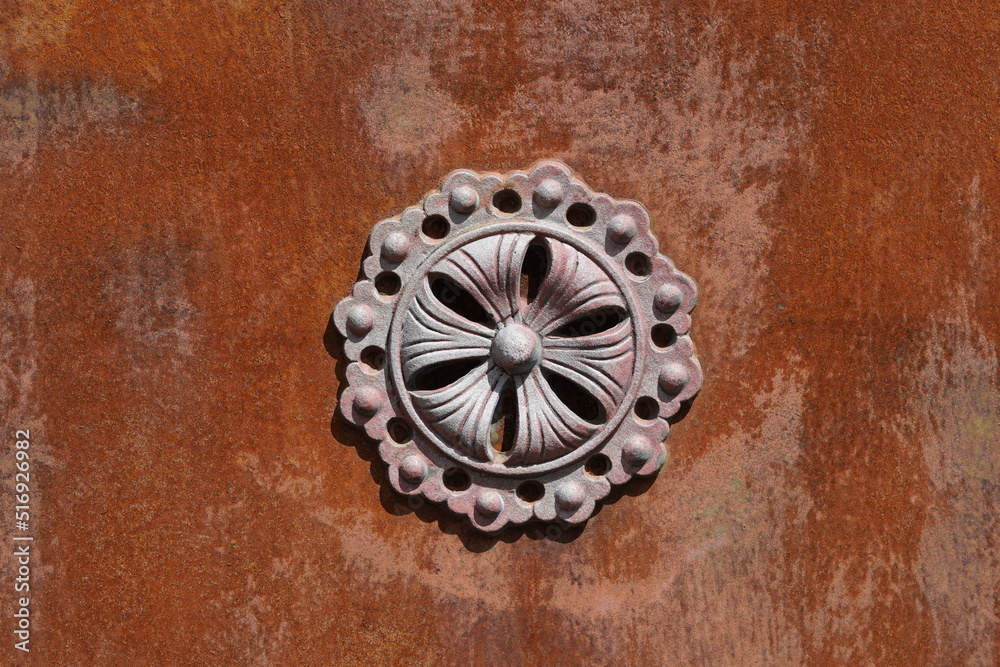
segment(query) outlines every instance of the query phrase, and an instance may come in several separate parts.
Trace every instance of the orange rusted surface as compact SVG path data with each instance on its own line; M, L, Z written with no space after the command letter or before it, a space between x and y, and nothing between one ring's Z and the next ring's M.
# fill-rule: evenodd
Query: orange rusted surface
M1000 660L1000 435L998 266L1000 27L993 3L715 2L424 2L1 0L0 25L0 418L3 424L0 659L15 664L581 664L993 664ZM655 481L628 488L584 530L550 539L535 526L485 539L429 506L415 512L388 491L372 444L335 414L338 358L327 318L354 282L369 228L429 191L452 168L510 171L544 158L562 159L598 190L646 204L662 249L699 282L694 333L706 379L701 394L669 440L673 458ZM35 534L30 655L13 650L13 432L32 429Z

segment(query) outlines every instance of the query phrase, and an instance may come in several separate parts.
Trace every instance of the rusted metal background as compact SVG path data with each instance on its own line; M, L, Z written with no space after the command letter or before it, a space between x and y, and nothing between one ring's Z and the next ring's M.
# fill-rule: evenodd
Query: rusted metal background
M994 3L831 2L439 2L1 0L0 13L0 417L3 421L3 535L9 535L14 428L32 428L37 518L32 654L14 652L11 543L4 537L0 661L55 665L449 663L516 664L995 664L1000 658L1000 450L998 446L998 204L1000 23ZM672 460L646 491L632 485L579 532L550 538L534 528L482 539L427 507L415 512L387 492L373 446L335 415L338 359L328 316L353 283L369 228L426 193L452 168L509 170L545 157L564 160L596 189L647 205L663 250L702 287L693 331L707 379L701 395L671 436Z

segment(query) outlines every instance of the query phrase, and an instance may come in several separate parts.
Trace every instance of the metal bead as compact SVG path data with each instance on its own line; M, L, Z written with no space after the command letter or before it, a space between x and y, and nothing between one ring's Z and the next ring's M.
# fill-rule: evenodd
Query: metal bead
M426 477L428 473L428 469L426 464L422 458L416 455L409 455L404 458L400 465L399 470L400 477L412 484L420 484Z
M679 394L687 384L689 380L689 374L686 368L681 364L675 362L671 362L664 365L661 370L659 377L659 385L667 394Z
M577 482L572 481L568 481L559 486L555 493L555 501L557 506L564 511L574 511L583 505L585 498L585 491L582 485Z
M684 295L681 289L677 286L673 284L665 284L659 288L654 297L654 307L659 311L665 314L670 314L676 311L683 303Z
M504 501L501 495L495 490L485 490L477 497L475 505L477 511L483 515L489 517L494 517L500 514L504 508Z
M520 323L511 323L499 331L494 338L491 350L491 358L499 367L512 375L527 373L539 364L542 354L542 349L539 336L528 327Z
M354 407L362 414L371 416L378 412L382 405L383 400L381 392L372 387L363 387L356 392L354 400Z
M534 193L534 199L535 203L544 208L555 208L562 200L564 196L564 190L562 184L553 179L543 179L536 187Z
M372 329L374 322L374 312L371 306L364 304L358 304L351 308L347 315L346 326L348 330L352 335L360 337L365 335Z
M625 463L634 467L640 467L650 460L653 451L652 444L649 439L644 436L639 435L632 438L626 442L622 450L622 458Z
M387 236L382 245L381 256L390 263L400 263L405 259L409 252L411 243L409 237L401 232L393 232Z
M637 230L635 222L631 216L624 214L618 214L611 219L608 224L608 233L610 238L615 242L623 245L628 243L635 235Z
M454 189L450 196L450 205L452 209L459 213L466 214L470 213L476 209L479 203L479 195L475 189L468 185L463 185Z

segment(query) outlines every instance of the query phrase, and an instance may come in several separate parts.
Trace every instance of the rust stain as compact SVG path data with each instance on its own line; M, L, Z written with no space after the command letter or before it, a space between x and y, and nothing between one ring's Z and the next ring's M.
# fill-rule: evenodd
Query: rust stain
M19 11L11 11L7 19L7 35L14 48L32 49L46 43L59 43L63 41L80 11L80 2L51 2L47 0L21 0L13 4L18 7Z
M30 78L22 83L13 83L0 87L0 166L19 166L23 163L30 165L39 145L69 145L77 135L97 129L120 135L122 130L134 122L138 111L138 101L123 94L112 85L87 82L74 85L46 82Z
M36 664L185 664L193 657L210 664L450 663L992 664L1000 653L997 444L1000 271L997 267L999 27L992 4L857 6L842 3L442 2L323 3L307 0L192 3L36 2L0 1L0 342L0 411L7 428L38 428L39 554ZM563 159L598 189L648 204L663 248L704 287L695 329L707 382L690 415L673 429L671 462L642 495L626 490L582 532L547 537L537 526L479 539L430 507L413 508L387 491L370 443L335 417L337 361L322 346L330 310L352 285L370 226L421 196L451 168L503 171L549 157ZM9 488L13 460L5 448L0 469ZM10 590L11 569L0 562L0 590Z
M931 484L927 521L921 535L918 569L921 585L934 623L938 654L943 661L970 664L994 664L997 660L997 646L981 638L998 636L996 567L1000 566L1000 528L996 520L996 492L1000 485L1000 453L996 446L1000 439L1000 393L996 385L998 367L995 346L970 319L968 297L958 297L954 306L928 325L932 334L913 379L911 419L923 445L923 453Z
M373 144L386 154L390 163L402 163L395 171L418 164L426 168L430 155L436 154L445 142L463 140L459 133L462 128L464 112L447 93L436 87L431 76L428 59L412 54L401 54L399 61L386 66L383 71L379 71L375 81L358 89L354 94L360 102L367 130Z

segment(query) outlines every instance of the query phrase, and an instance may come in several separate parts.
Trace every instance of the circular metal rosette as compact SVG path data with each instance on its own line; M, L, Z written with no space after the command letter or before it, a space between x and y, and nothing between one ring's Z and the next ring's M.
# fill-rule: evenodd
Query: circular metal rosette
M613 485L659 471L667 457L668 420L700 389L703 375L688 333L697 296L695 283L660 253L643 206L592 191L559 162L541 162L528 172L506 175L455 171L422 204L374 227L360 280L333 313L349 362L339 408L345 417L378 441L392 487L404 495L422 496L469 518L474 527L489 533L534 519L572 524L584 522Z

